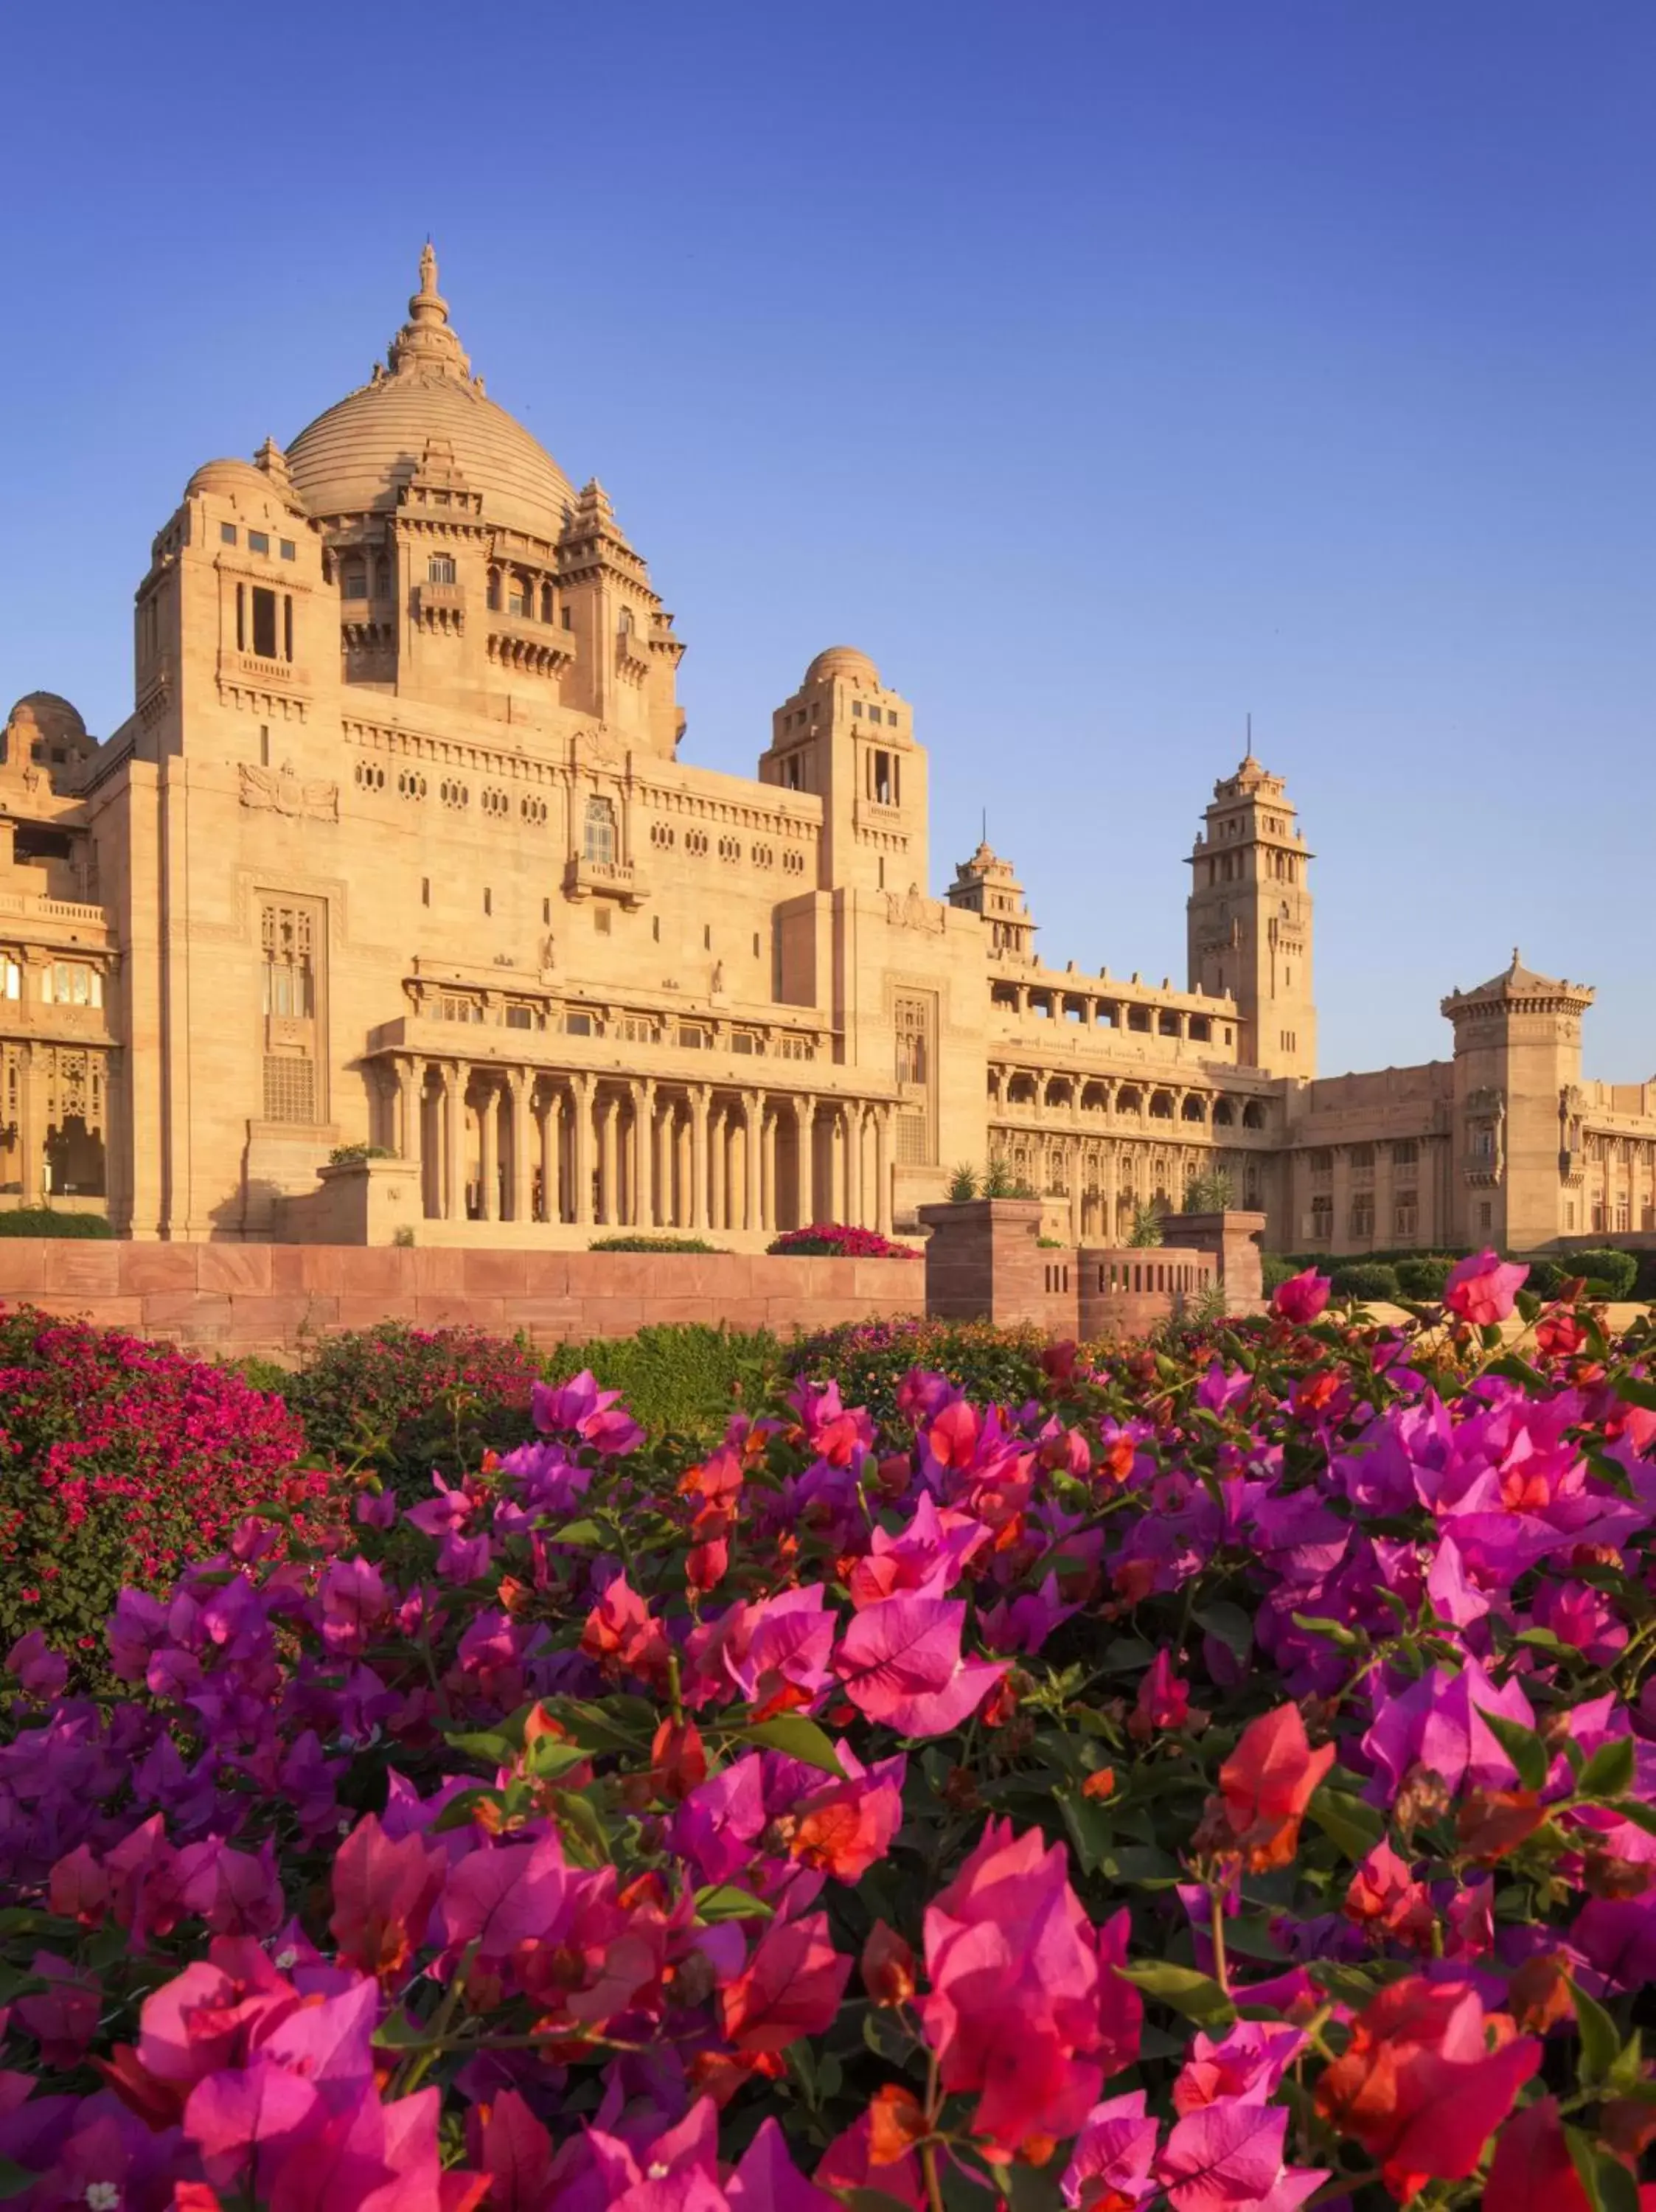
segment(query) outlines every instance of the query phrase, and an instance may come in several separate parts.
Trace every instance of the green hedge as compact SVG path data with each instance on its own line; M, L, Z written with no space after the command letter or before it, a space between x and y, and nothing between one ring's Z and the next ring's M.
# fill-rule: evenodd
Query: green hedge
M1392 1267L1369 1260L1341 1264L1334 1268L1331 1278L1333 1294L1338 1297L1394 1303L1400 1294L1399 1275Z
M1416 1301L1441 1301L1453 1263L1447 1257L1435 1257L1403 1259L1395 1264L1395 1273L1399 1288L1404 1297Z
M0 1212L0 1237L105 1240L112 1238L114 1232L106 1217L94 1214L62 1212L45 1205Z
M1546 1296L1555 1295L1566 1281L1580 1278L1587 1281L1588 1294L1612 1301L1624 1301L1633 1297L1640 1273L1640 1255L1612 1248L1581 1249L1532 1263L1531 1285Z
M549 1379L561 1380L589 1368L603 1388L620 1390L628 1408L653 1436L669 1432L715 1440L735 1411L757 1406L785 1365L785 1347L769 1331L745 1332L699 1323L647 1325L633 1336L561 1345L543 1363Z
M640 1233L612 1236L595 1240L587 1248L594 1252L648 1254L713 1254L724 1249L701 1238Z

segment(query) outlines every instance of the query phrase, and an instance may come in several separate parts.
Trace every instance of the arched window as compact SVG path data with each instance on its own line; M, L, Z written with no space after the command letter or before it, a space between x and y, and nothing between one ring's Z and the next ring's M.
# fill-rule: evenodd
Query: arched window
M367 599L367 562L358 556L347 561L343 567L342 577L342 598L349 601Z
M616 856L616 826L613 804L608 798L594 797L588 800L585 817L584 854L586 861L606 866L613 865Z
M553 587L550 582L543 582L540 593L540 619L543 623L549 624L554 621L554 597Z
M525 617L531 613L531 586L526 578L518 572L513 571L509 580L507 611L514 616Z
M501 581L499 568L491 568L488 574L486 594L487 610L499 612L501 604Z
M431 554L428 566L428 579L432 584L450 585L455 583L457 578L455 560L451 554Z

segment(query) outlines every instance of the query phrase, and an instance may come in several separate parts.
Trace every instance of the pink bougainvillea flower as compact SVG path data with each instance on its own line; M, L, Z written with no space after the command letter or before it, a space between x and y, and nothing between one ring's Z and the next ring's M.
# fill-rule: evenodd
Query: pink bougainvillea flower
M1192 2039L1188 2057L1174 2085L1172 2101L1180 2117L1221 2100L1262 2104L1274 2094L1289 2067L1307 2046L1304 2032L1289 2024L1241 2020L1218 2042L1199 2031Z
M429 1848L417 1833L390 1841L376 1815L369 1814L359 1822L336 1854L332 1873L333 1913L330 1924L342 1960L373 1976L388 1978L398 1974L423 1938L447 1868L442 1850Z
M1475 1987L1465 1981L1432 1982L1413 1976L1387 1985L1359 2014L1345 2052L1324 2072L1317 2086L1315 2102L1325 2118L1380 2161L1387 2187L1403 2202L1430 2179L1463 2180L1476 2170L1485 2142L1511 2110L1517 2093L1540 2064L1541 2042L1519 2035L1507 2014L1486 2013Z
M1314 1321L1325 1309L1331 1294L1332 1282L1311 1267L1278 1285L1272 1296L1271 1309L1277 1316L1296 1325L1305 1326Z
M801 2175L794 2164L778 2121L772 2117L765 2118L725 2186L725 2196L732 2212L839 2212L839 2201Z
M1294 2168L1285 2164L1283 2153L1289 2113L1283 2107L1246 2102L1221 2102L1206 2105L1175 2123L1156 2171L1173 2212L1294 2212L1327 2178L1327 2169Z
M870 1720L882 1722L902 1736L936 1735L959 1726L1008 1673L1004 1664L963 1657L960 1646L967 1606L963 1601L903 1595L873 1604L854 1616L834 1656L834 1667L852 1703Z
M68 1661L51 1650L41 1630L33 1630L18 1638L8 1651L5 1662L7 1670L15 1677L27 1696L47 1703L61 1696L68 1680Z
M1494 1249L1486 1249L1456 1263L1447 1277L1443 1297L1445 1310L1479 1327L1502 1322L1512 1314L1517 1293L1529 1276L1529 1267L1501 1262Z
M992 1531L974 1516L949 1507L940 1509L929 1492L922 1495L908 1526L895 1535L877 1525L872 1532L870 1553L854 1563L846 1581L853 1605L859 1609L905 1589L920 1590L931 1596L943 1596L957 1583L968 1562L992 1539Z
M751 2057L779 2052L801 2035L822 2033L834 2019L853 1965L852 1958L835 1953L828 1936L827 1915L819 1912L792 1922L773 1921L767 1926L746 1967L720 1991L720 2015L725 2032L734 2050Z
M918 2158L909 2150L897 2161L873 2160L870 2113L866 2111L828 2146L816 2170L816 2181L826 2190L877 2190L907 2212L925 2212L926 2201Z
M1128 1723L1131 1733L1140 1741L1146 1741L1157 1731L1183 1727L1191 1706L1189 1683L1175 1674L1174 1654L1165 1647L1157 1651L1151 1665L1141 1680L1135 1706Z
M605 1456L618 1457L632 1453L642 1441L644 1432L620 1401L620 1392L600 1390L591 1370L585 1370L557 1389L537 1382L531 1387L531 1416L536 1428L544 1434L573 1431Z
M1155 2191L1150 2177L1159 2141L1159 2123L1145 2115L1146 2093L1137 2091L1097 2104L1087 2115L1059 2184L1065 2203L1083 2212L1135 2212L1148 2203Z
M1516 1678L1496 1687L1476 1657L1469 1657L1456 1674L1440 1666L1393 1693L1377 1695L1377 1716L1362 1740L1362 1748L1377 1769L1376 1784L1368 1794L1380 1802L1389 1802L1412 1769L1421 1765L1436 1773L1453 1794L1467 1784L1478 1788L1504 1788L1517 1779L1512 1763L1483 1717L1486 1712L1533 1728L1536 1714Z
M1288 1864L1295 1856L1302 1816L1313 1795L1336 1758L1332 1743L1312 1753L1297 1706L1289 1703L1249 1723L1219 1775L1225 1817L1236 1846L1254 1871Z

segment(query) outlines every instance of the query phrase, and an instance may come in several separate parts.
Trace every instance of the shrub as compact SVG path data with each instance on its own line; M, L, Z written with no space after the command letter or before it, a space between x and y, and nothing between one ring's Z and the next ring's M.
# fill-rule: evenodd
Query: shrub
M836 1382L846 1405L863 1404L882 1422L898 1418L897 1393L906 1376L917 1368L940 1374L979 1401L1021 1402L1040 1385L1040 1355L1048 1344L1045 1334L1033 1328L1005 1328L986 1322L947 1322L915 1316L845 1324L798 1342L788 1358L790 1371L815 1380Z
M1279 1255L1265 1254L1262 1255L1262 1276L1264 1290L1267 1297L1278 1286L1302 1270L1292 1259Z
M920 1256L916 1248L893 1242L877 1231L846 1224L816 1224L782 1233L767 1249L771 1255L801 1256L824 1255L858 1258L911 1258Z
M970 1201L979 1196L979 1179L975 1169L969 1164L963 1164L952 1170L947 1190L947 1196L950 1201L959 1203Z
M1373 1261L1354 1261L1334 1267L1331 1277L1332 1293L1337 1297L1366 1301L1396 1302L1401 1287L1397 1272L1386 1264Z
M723 1249L700 1237L646 1233L632 1233L608 1237L594 1240L587 1248L593 1252L668 1254L713 1254Z
M452 1478L476 1462L485 1449L507 1450L528 1434L531 1389L542 1373L541 1361L528 1345L467 1328L418 1329L388 1322L367 1331L343 1333L325 1338L288 1386L288 1402L302 1422L312 1451L328 1458L371 1466L403 1495L428 1495L434 1467Z
M363 1142L353 1142L337 1146L330 1151L328 1164L337 1165L357 1164L373 1160L390 1159L399 1157L391 1147Z
M1453 1263L1448 1257L1435 1257L1403 1259L1396 1263L1394 1271L1398 1289L1404 1297L1417 1301L1441 1301Z
M1015 1176L1003 1156L992 1156L982 1180L980 1195L990 1199L1033 1199L1037 1194L1027 1179Z
M1161 1246L1164 1241L1164 1224L1161 1212L1154 1203L1138 1205L1135 1208L1127 1241L1128 1247L1135 1249L1149 1249Z
M299 1468L306 1446L302 1427L277 1395L255 1388L233 1368L193 1360L175 1349L21 1308L0 1311L0 1645L36 1627L64 1648L91 1649L121 1587L165 1588L185 1562L213 1554L243 1516L264 1509L318 1507L331 1486L325 1473Z
M1187 1186L1184 1195L1182 1211L1187 1213L1218 1212L1232 1209L1235 1203L1234 1181L1228 1170L1216 1169L1195 1176Z
M590 1369L603 1387L620 1390L630 1409L654 1433L685 1435L713 1440L738 1408L760 1404L783 1366L784 1346L769 1331L743 1332L700 1323L647 1325L632 1336L560 1346L546 1363L548 1374L560 1376Z
M47 1205L0 1211L0 1237L102 1240L112 1239L115 1232L107 1218L101 1215L60 1211Z
M1556 1262L1562 1278L1581 1277L1586 1279L1592 1294L1619 1301L1631 1297L1639 1271L1638 1255L1615 1248L1580 1249L1566 1254Z

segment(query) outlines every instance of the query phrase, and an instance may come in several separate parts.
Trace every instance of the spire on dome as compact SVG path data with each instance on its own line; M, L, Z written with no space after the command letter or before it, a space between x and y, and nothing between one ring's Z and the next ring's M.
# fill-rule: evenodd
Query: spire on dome
M394 377L425 373L470 380L470 363L449 322L448 305L437 290L438 268L434 246L428 237L419 258L420 286L409 301L409 318L392 342L387 356L389 369Z

